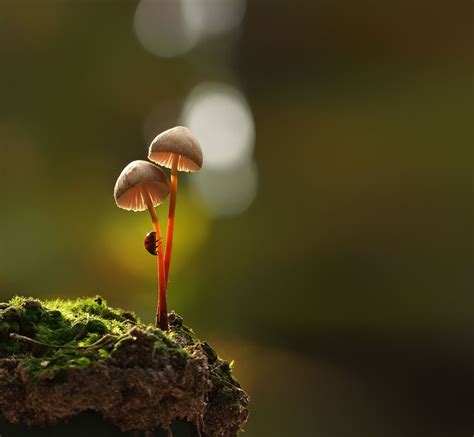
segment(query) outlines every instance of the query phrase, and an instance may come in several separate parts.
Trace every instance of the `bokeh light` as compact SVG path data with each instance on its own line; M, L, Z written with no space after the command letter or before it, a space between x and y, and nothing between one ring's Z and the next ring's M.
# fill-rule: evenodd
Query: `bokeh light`
M199 38L226 33L237 28L241 23L245 13L246 4L245 0L181 0L183 13L184 18L188 28L192 30L194 34L199 36Z
M209 212L215 216L235 216L244 212L252 203L257 193L258 178L257 165L252 161L245 162L224 170L203 170L197 173L191 180L192 187L199 195L203 203Z
M136 9L134 23L135 31L139 40L145 49L154 54L161 57L172 57L182 55L188 52L199 42L209 36L220 35L235 30L241 24L245 11L245 0L141 0Z
M211 170L222 170L245 162L252 156L255 139L255 128L251 110L243 94L235 88L230 85L208 82L200 84L194 88L186 100L181 117L181 123L189 128L198 138L202 146L205 158L203 168Z
M198 40L198 35L187 26L182 11L180 1L158 0L141 0L137 7L134 20L134 25L135 31L139 40L145 49L154 54L161 57L172 57L184 54L194 47Z

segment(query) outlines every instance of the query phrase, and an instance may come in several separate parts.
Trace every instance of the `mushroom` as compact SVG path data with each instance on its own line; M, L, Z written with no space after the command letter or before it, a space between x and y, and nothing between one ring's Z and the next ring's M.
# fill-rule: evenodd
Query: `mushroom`
M196 137L195 138L187 127L177 126L161 133L153 140L149 148L148 158L155 163L165 167L171 168L171 187L169 209L165 251L165 273L166 283L168 283L174 228L174 223L176 203L178 179L178 171L191 172L196 172L202 167L203 159L201 147Z
M153 223L153 227L156 234L157 248L158 286L159 290L155 326L159 327L163 330L168 330L168 322L166 296L166 278L164 268L164 259L162 251L158 250L161 243L161 235L159 223L154 207L162 203L168 195L170 191L170 183L168 177L161 169L149 162L140 160L130 162L123 170L116 181L114 192L114 196L117 206L123 209L134 211L143 211L148 209Z

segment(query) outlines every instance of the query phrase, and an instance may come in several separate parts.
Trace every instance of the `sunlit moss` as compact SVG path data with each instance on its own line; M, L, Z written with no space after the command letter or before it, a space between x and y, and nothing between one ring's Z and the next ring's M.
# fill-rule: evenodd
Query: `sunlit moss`
M220 359L210 345L200 341L192 330L184 325L181 317L174 313L169 314L169 330L163 331L153 326L141 323L133 313L109 307L102 297L96 297L73 300L41 301L33 298L15 297L8 302L0 303L0 408L4 416L13 422L23 422L28 425L54 424L87 410L96 410L124 430L149 430L166 426L178 419L188 420L198 429L202 429L205 435L236 435L248 418L248 397L232 375L230 363ZM64 408L57 409L58 402L65 404ZM137 411L142 411L137 423ZM150 404L150 397L156 402Z
M61 381L69 369L79 370L110 362L135 360L137 365L147 365L142 361L161 353L170 355L184 364L188 360L196 360L196 349L206 356L215 395L226 400L226 405L242 408L246 408L245 399L241 393L239 383L232 377L230 364L220 359L208 343L200 341L192 330L183 324L181 317L174 313L170 313L170 330L165 332L152 326L143 324L132 312L108 307L106 301L100 296L70 300L59 299L47 301L17 296L8 301L0 304L0 358L13 357L19 359L19 366L32 381L56 380ZM133 332L134 327L140 328L141 336L146 337L151 353L143 356L133 353L136 342Z
M86 350L80 348L93 344L107 335L119 337L125 335L132 326L140 323L133 313L127 312L120 309L111 309L100 296L75 300L66 300L40 301L36 299L16 296L6 303L2 303L0 307L0 358L20 353L26 354L21 365L35 377L48 379L60 375L65 368L85 368L99 361L108 357L108 352L105 348ZM11 334L17 334L23 337L12 338ZM67 348L61 349L54 346L64 346Z

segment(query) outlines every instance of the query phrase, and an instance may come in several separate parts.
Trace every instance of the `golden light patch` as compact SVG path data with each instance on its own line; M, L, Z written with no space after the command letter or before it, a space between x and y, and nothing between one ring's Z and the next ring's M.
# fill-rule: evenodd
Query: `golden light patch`
M151 278L156 276L156 258L148 253L144 247L144 239L147 233L153 230L152 223L147 211L139 212L133 212L116 211L113 216L108 220L99 243L101 249L106 251L114 264L114 269L120 269L122 274L126 273L139 277L149 276ZM186 190L178 189L176 216L170 274L170 279L189 264L209 235L210 227L210 218ZM156 209L158 215L163 236L163 251L166 238L166 232L168 208L168 201Z

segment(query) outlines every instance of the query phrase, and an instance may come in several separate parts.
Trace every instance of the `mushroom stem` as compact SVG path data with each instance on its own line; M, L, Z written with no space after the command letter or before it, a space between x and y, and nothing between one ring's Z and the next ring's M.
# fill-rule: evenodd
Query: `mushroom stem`
M170 198L168 219L166 239L165 266L165 272L166 284L168 284L169 273L170 267L172 248L174 228L174 224L176 203L178 180L178 171L179 155L173 153L171 172L171 183Z
M164 267L163 251L160 249L157 254L158 285L159 291L158 296L158 300L155 323L155 326L163 330L168 330L168 320L166 294L166 281ZM140 187L143 198L147 206L153 223L153 227L156 234L156 240L157 242L161 241L161 233L158 218L147 190L142 187Z

